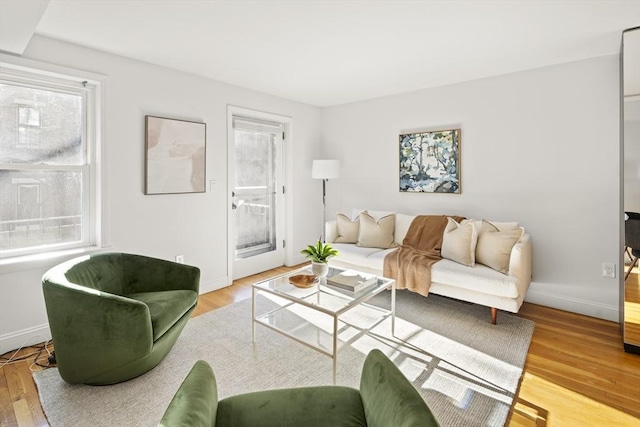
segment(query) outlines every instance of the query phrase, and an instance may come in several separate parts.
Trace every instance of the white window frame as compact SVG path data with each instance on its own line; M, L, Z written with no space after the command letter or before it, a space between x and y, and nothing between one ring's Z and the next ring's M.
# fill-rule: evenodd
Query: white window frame
M83 133L86 164L75 166L55 166L24 164L0 164L1 169L27 170L31 169L44 170L50 169L59 170L83 170L82 214L83 218L82 241L0 251L0 266L40 259L50 259L58 255L62 256L73 253L91 251L106 246L106 225L104 207L106 203L106 193L103 187L102 171L106 170L102 153L103 92L106 81L104 76L0 54L0 80L9 84L13 83L25 86L82 95L85 115Z

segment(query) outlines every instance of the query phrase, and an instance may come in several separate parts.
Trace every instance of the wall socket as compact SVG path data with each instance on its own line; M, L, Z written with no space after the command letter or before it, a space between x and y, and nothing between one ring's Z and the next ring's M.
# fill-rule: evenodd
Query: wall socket
M176 255L175 258L175 262L180 264L184 264L184 255Z
M615 278L616 276L616 264L614 263L603 263L602 266L602 276L604 277L611 278Z

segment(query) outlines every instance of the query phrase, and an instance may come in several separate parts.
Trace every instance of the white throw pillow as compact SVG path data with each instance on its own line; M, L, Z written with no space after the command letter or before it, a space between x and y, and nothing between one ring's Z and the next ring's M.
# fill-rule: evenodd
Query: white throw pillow
M337 228L337 232L338 236L334 241L336 243L355 243L358 241L358 237L360 225L360 221L359 216L352 221L349 217L339 212L336 217Z
M360 226L358 236L357 246L365 247L386 249L397 246L394 241L395 218L395 214L385 216L377 220L365 211L360 213Z
M487 266L504 274L508 274L511 252L514 245L521 239L524 234L524 228L519 227L503 231L490 222L483 220L481 229L479 230L476 248L476 262Z
M466 266L473 267L475 264L475 255L477 239L477 233L474 222L470 222L458 224L454 219L447 217L448 222L444 231L441 252L441 256Z

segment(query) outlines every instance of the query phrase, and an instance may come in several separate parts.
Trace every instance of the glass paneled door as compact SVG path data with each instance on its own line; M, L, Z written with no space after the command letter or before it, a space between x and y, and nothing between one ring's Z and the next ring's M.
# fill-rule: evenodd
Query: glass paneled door
M231 180L231 219L233 231L232 235L233 249L232 278L239 278L284 265L284 254L282 232L283 228L284 210L282 158L283 130L282 123L244 116L232 115L233 134L230 143L230 162L233 166L233 176Z

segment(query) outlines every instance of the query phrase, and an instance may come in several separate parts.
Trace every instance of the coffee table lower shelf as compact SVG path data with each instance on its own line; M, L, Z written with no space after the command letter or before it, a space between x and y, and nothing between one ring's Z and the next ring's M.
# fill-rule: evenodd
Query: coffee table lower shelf
M362 302L337 312L312 304L309 298L300 299L294 297L288 298L280 293L253 286L252 291L252 341L256 343L256 325L261 325L315 350L331 358L333 362L333 383L336 384L337 360L337 355L340 349L352 343L391 316L392 335L395 327L395 281L391 290L391 310L384 309ZM261 293L276 295L276 298L270 298L280 304L277 308L261 314L256 314L256 296Z

